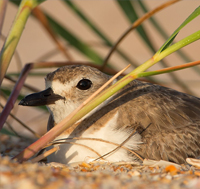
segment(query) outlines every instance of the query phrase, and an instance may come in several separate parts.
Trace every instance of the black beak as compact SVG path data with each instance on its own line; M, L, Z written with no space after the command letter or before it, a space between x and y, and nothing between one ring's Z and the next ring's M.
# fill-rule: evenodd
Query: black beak
M40 92L31 94L22 99L19 103L19 105L28 106L41 106L46 105L55 104L55 101L62 99L63 99L65 98L59 95L55 94L54 94L53 90L50 88L49 88L45 90Z

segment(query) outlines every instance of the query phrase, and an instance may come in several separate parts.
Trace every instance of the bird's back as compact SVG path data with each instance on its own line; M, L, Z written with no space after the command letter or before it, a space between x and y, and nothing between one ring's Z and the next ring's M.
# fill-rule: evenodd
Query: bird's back
M128 85L118 93L117 98L110 103L121 105L119 109L119 114L124 116L120 117L118 127L124 128L128 133L131 130L136 129L138 133L142 136L142 143L137 153L144 158L159 160L161 159L180 163L184 163L187 157L196 157L200 156L200 99L196 97L170 89L165 87L135 80Z

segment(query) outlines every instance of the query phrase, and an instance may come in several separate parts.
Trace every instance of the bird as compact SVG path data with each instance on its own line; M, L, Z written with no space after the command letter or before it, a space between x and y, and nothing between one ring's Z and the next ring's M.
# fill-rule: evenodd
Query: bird
M106 161L115 162L125 161L140 162L145 158L155 160L163 160L181 164L186 162L186 158L198 158L200 155L200 98L159 85L139 80L134 80L99 105L89 113L79 120L69 129L65 131L54 140L53 146L59 145L60 149L56 152L47 157L48 162L56 162L66 164L83 161L86 157L96 158L103 157ZM20 101L19 105L28 106L39 106L46 105L50 113L47 128L48 131L60 122L112 77L92 67L83 65L66 65L48 74L45 79L46 90L36 93L30 94ZM120 76L109 85L116 83L122 77ZM116 146L122 144L120 148Z

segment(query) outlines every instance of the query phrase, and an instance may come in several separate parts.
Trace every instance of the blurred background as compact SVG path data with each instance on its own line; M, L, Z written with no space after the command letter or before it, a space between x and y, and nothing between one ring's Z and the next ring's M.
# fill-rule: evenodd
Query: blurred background
M52 38L42 24L34 16L30 16L23 32L16 51L8 70L8 76L16 80L18 75L26 63L43 61L47 62L58 61L78 61L93 62L100 65L108 54L112 46L123 34L131 25L136 17L140 17L145 14L145 10L149 11L162 4L167 1L162 0L124 1L116 1L112 0L108 1L78 0L70 1L50 0L42 3L39 7L48 17L51 21L50 24L58 41L62 44L66 51L67 55L60 51ZM154 15L153 20L148 20L143 23L140 32L134 30L124 39L118 47L119 52L114 52L108 62L114 69L118 71L123 68L129 63L135 63L125 72L128 73L134 69L135 65L140 65L153 56L153 49L157 51L166 40L162 35L170 36L174 31L199 5L199 0L183 0L172 5L162 10ZM197 67L175 72L174 75L165 74L157 76L153 76L154 81L165 86L200 97L200 91L199 84L200 80L199 73L200 66ZM12 112L15 116L32 129L41 134L46 132L46 126L48 118L48 112L40 108L28 107L20 107L16 104ZM164 59L164 64L171 66L179 65L200 59L199 46L200 48L200 40L182 49L180 54L175 53ZM18 8L17 3L14 1L8 3L0 43L0 47L2 47L5 36L7 36L12 24ZM55 68L33 70L25 83L39 90L44 90L44 78L46 73L55 70ZM187 25L178 35L174 41L177 41L199 30L200 17L198 17ZM33 135L12 118L7 119L7 125L22 135L32 136ZM8 95L13 88L14 83L4 78L2 90ZM164 68L161 63L158 63L148 70L152 70ZM26 95L33 92L24 88L21 95ZM151 45L140 36L142 30ZM4 106L7 99L1 97L1 102ZM161 34L158 30L159 26L165 34ZM156 22L157 27L151 22Z

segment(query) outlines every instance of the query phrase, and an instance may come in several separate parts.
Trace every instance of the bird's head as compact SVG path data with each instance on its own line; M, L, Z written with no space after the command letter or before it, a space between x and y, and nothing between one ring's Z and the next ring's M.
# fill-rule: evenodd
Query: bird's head
M45 81L46 85L46 90L36 93L30 94L20 101L19 105L28 106L39 106L46 105L50 112L53 117L55 123L59 123L61 121L82 103L99 88L106 82L111 78L107 75L94 68L88 66L78 65L69 65L71 66L66 66L59 68L55 71L46 75Z

